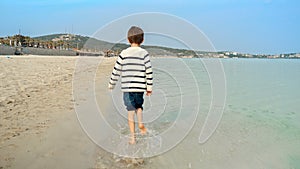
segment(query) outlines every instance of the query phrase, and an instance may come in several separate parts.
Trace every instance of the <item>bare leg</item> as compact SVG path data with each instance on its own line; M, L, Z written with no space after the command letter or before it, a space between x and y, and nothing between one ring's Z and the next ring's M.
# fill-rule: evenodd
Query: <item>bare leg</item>
M143 122L142 121L142 110L143 109L139 108L136 110L138 121L138 126L140 130L140 132L142 135L146 134L147 130L144 126Z
M135 124L134 119L135 111L128 111L128 123L130 131L130 139L129 143L131 144L135 144Z

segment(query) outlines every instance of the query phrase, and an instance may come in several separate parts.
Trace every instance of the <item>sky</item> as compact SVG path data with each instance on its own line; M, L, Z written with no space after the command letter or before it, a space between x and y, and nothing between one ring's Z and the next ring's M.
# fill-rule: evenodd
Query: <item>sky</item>
M68 32L76 34L91 36L102 27L114 20L131 14L143 12L161 12L177 16L193 24L198 28L210 39L217 51L234 51L243 53L260 54L274 54L300 52L300 24L299 20L300 16L300 1L296 0L174 0L170 1L164 0L153 0L149 1L135 0L58 0L0 0L1 11L0 18L2 22L0 28L0 36L3 37L17 34L21 29L21 34L33 37L43 35Z

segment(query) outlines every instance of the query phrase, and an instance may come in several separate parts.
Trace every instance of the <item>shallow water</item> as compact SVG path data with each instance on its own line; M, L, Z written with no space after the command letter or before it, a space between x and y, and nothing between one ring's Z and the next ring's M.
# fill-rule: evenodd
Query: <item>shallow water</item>
M211 88L210 78L205 67L205 60L197 59L151 59L154 70L154 92L150 98L145 97L144 118L146 125L160 141L146 141L147 146L137 145L138 149L146 153L145 157L155 155L146 162L144 168L224 168L263 168L267 169L294 168L300 168L300 92L299 88L300 84L300 60L242 59L224 59L220 60L223 65L226 76L226 98L223 116L216 130L205 143L199 145L199 136L209 110L213 95L211 91L219 91ZM125 108L118 104L114 104L116 108L111 111L118 111L117 116L113 113L107 115L108 122L114 128L124 135L118 139L120 144L124 144L124 139L128 133ZM115 95L114 103L122 102L120 95ZM156 151L151 154L151 145ZM139 144L145 144L145 139ZM121 92L116 90L115 93Z
M222 120L219 125L216 131L206 143L202 144L198 144L198 138L209 108L209 104L212 96L208 74L200 59L182 59L192 71L197 81L200 93L200 108L197 120L193 129L183 141L178 144L175 148L157 158L159 166L164 167L171 166L175 168L265 168L299 168L300 152L300 92L298 88L300 85L300 60L278 60L256 59L225 59L221 60L226 76L227 92L226 105ZM192 92L191 99L195 96Z

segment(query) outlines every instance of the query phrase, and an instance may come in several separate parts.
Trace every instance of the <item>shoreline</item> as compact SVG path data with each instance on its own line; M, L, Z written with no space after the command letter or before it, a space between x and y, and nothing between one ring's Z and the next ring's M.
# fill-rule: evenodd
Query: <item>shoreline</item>
M243 96L235 92L235 87L247 88L247 85L241 85L234 80L242 77L234 76L229 79L230 99L228 99L224 115L216 131L206 144L198 144L198 136L205 119L207 111L205 105L209 105L209 95L206 97L207 78L200 67L195 73L201 75L198 79L204 93L199 115L194 127L184 140L166 153L154 157L142 159L133 159L117 156L102 149L91 140L80 125L74 106L78 101L89 102L89 100L73 97L73 85L74 71L78 57L61 56L57 57L49 56L30 56L26 57L22 56L13 56L14 59L4 59L5 56L1 57L0 78L4 79L0 84L0 168L76 168L131 168L138 169L143 168L147 169L162 168L219 168L223 166L227 168L237 168L247 164L246 168L271 168L276 165L286 169L289 165L295 168L299 166L298 162L300 151L292 147L299 145L299 126L294 119L300 118L296 110L285 108L280 109L280 104L278 108L266 107L264 103L270 103L269 98L273 96L273 92L265 96L265 101L259 104L253 98L251 102L240 102L241 98L257 97L251 90ZM109 101L106 79L107 80L115 62L116 57L106 58L104 57L96 72L96 99L104 105ZM225 71L234 71L236 75L242 75L236 70L245 70L245 64L239 65L232 61L236 67L232 69L232 64L225 63ZM83 75L81 81L87 81L86 73L91 72L91 67L82 67ZM276 86L280 89L284 88L285 83L270 82L270 86ZM97 57L84 57L83 61L89 61L93 64ZM78 84L84 91L91 90L82 84ZM298 66L298 62L289 62L294 67ZM249 85L247 89L257 89ZM152 129L159 130L153 126L148 126ZM279 101L277 96L273 101ZM200 66L195 61L195 66ZM120 124L126 126L126 122ZM290 111L284 113L280 111Z

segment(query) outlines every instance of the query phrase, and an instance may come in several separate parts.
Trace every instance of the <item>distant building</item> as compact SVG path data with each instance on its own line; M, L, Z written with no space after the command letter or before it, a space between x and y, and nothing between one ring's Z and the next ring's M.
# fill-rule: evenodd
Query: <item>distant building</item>
M56 42L59 41L68 41L73 39L74 37L74 35L70 34L65 34L61 35L57 38L52 39L52 41Z

